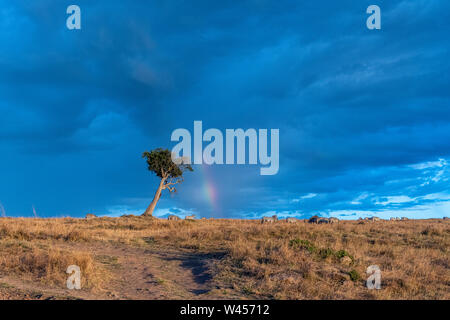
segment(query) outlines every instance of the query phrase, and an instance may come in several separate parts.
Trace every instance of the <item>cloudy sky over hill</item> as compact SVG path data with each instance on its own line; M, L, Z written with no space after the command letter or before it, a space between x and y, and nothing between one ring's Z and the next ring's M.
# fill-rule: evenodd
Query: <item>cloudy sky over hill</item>
M172 148L171 132L179 127L193 131L193 121L202 120L204 128L280 129L280 167L277 176L260 176L259 165L195 165L176 195L164 194L157 206L157 215L194 213L209 217L258 217L264 214L307 216L319 213L351 218L368 215L421 217L447 217L450 207L450 60L448 36L450 29L450 3L446 1L324 1L136 1L12 1L0 0L0 201L9 216L33 216L33 205L38 216L83 216L89 212L103 214L142 213L153 197L158 181L146 168L141 152L159 147ZM66 8L73 2L80 6L82 13L82 30L68 30ZM368 30L366 8L375 3L382 7L382 30Z

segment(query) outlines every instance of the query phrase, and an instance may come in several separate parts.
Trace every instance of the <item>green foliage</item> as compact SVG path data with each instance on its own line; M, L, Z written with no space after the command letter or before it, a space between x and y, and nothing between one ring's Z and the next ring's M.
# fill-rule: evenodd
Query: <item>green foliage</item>
M349 275L351 280L355 282L361 279L361 278L360 274L355 270L353 269L348 273Z
M354 260L353 256L349 254L346 250L340 250L335 253L335 254L338 259L340 259L346 256L350 258L353 262Z
M329 248L324 248L319 250L319 256L323 259L325 259L331 256L335 256L333 255L335 254L333 250Z
M307 250L309 253L314 254L320 258L325 259L329 257L332 257L338 260L346 256L350 258L354 262L353 256L349 254L346 250L341 250L335 251L330 248L318 248L311 242L307 240L298 239L290 240L289 245L294 248L303 249Z
M172 160L171 156L171 152L167 149L158 148L150 152L146 151L141 156L146 159L148 166L148 170L154 172L158 177L163 178L176 178L181 177L185 170L193 171L192 167L187 164L175 164Z
M310 241L306 240L296 239L294 239L290 241L290 246L293 247L298 248L305 249L311 253L313 253L317 251L317 249Z

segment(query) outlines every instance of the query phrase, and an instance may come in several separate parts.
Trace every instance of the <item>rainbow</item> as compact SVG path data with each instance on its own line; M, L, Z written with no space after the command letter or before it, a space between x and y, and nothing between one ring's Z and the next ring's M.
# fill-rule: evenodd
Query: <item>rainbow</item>
M212 211L213 211L212 214L215 215L219 213L218 199L217 188L213 185L213 180L209 171L210 169L210 165L205 164L201 164L203 165L200 165L202 176L203 183L202 188L202 192L204 197L207 201Z
M4 207L0 201L0 216L4 218L6 217L6 212L4 208Z

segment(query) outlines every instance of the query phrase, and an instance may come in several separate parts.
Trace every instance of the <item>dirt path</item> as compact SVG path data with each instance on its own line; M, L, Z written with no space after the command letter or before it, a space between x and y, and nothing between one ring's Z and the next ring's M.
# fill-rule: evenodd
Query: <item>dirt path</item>
M113 277L110 283L112 296L120 299L190 299L201 298L202 295L207 295L212 288L211 277L208 271L208 264L211 263L211 257L205 255L201 255L185 252L169 251L165 248L163 253L157 249L121 248L108 247L94 253L105 259L115 261L109 265L112 271Z
M101 290L92 291L84 290L69 290L65 288L55 288L17 278L5 277L0 277L0 299L26 299L152 299L213 299L220 298L220 294L212 280L210 269L214 260L221 258L221 254L213 255L200 254L194 252L155 247L147 248L137 248L128 246L96 245L82 245L78 243L73 246L69 244L57 244L58 248L66 250L74 249L91 252L95 257L111 274L111 278L107 285Z

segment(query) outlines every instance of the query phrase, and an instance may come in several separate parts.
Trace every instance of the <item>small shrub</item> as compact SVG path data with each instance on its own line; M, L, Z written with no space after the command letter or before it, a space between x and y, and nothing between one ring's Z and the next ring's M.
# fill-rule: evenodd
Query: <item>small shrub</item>
M290 241L290 246L293 247L298 248L305 249L311 253L313 253L317 251L317 249L310 241L306 240L296 239L294 239Z
M439 235L439 232L436 230L432 228L428 227L422 231L421 234L422 235L424 235L429 236L427 235L435 236Z
M348 273L350 277L351 280L355 282L361 279L361 277L359 273L355 270L354 269L352 270Z
M335 254L333 250L329 248L325 248L327 249L320 249L319 252L319 256L323 259L325 259L331 256L335 256L333 255Z
M353 262L354 260L353 256L349 254L346 250L340 250L336 252L335 255L338 259L340 259L346 256L350 258Z

